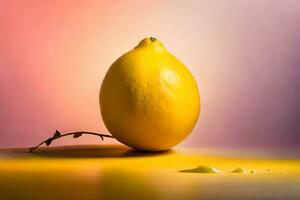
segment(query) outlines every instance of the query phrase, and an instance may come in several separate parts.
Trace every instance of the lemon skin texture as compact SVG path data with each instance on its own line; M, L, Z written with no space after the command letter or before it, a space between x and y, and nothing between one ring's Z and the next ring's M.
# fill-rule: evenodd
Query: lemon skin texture
M144 38L135 48L118 58L111 66L105 76L100 89L100 108L103 121L110 133L120 142L137 150L150 151L159 151L168 150L185 139L190 133L197 122L200 110L200 97L196 81L185 65L168 52L164 47L160 41L154 38Z

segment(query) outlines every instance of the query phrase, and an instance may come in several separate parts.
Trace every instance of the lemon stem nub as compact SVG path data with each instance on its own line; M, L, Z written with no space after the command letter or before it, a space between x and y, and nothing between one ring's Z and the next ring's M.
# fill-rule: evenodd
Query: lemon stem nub
M150 37L150 40L153 42L157 40L156 38L152 37Z

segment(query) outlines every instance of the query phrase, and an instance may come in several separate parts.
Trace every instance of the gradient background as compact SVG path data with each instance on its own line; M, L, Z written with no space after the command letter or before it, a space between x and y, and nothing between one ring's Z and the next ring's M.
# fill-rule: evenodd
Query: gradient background
M41 0L0 0L0 147L19 146L30 146L49 136L57 129L64 131L83 130L107 132L101 119L98 102L98 92L105 73L112 62L121 55L132 48L144 37L153 36L161 40L169 51L185 63L197 79L202 99L202 108L199 122L190 137L180 145L187 146L206 146L236 148L244 147L255 148L267 147L272 148L298 147L300 143L300 1L294 0L283 1L279 0L237 0L215 1L211 0L197 1L133 1ZM91 136L85 136L76 140L69 138L53 144L101 143L99 139ZM107 138L106 142L114 142Z

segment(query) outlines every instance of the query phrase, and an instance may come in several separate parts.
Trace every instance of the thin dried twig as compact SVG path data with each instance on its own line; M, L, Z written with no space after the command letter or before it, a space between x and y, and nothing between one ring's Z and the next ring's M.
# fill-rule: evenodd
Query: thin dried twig
M77 138L82 136L83 134L99 136L103 141L104 139L104 137L113 138L115 138L114 137L110 135L97 133L93 132L83 131L72 132L63 134L60 133L60 131L56 130L53 136L41 142L41 143L34 147L32 147L28 150L30 150L30 153L34 152L37 148L44 144L46 144L48 147L52 142L53 141L57 139L71 135L73 135L73 138Z

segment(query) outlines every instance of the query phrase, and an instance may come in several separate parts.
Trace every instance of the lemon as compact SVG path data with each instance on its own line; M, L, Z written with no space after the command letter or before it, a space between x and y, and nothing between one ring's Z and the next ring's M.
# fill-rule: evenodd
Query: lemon
M100 108L103 121L109 132L120 142L137 150L152 151L158 151L167 150L184 140L190 133L196 124L200 110L200 97L196 81L185 65L168 52L159 40L151 37L143 39L135 48L118 58L110 67L103 80L100 91Z

